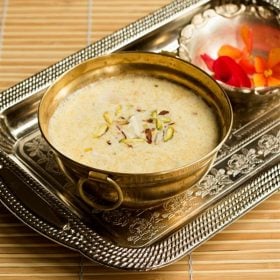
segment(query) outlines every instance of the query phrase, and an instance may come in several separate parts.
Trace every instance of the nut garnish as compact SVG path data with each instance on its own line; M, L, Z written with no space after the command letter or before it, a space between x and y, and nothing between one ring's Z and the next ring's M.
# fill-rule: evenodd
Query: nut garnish
M147 143L150 144L152 143L152 133L151 129L147 128L146 130L145 128L145 132L144 130L146 137Z
M116 122L117 124L121 125L125 125L129 124L129 121L125 119L119 118L121 119L117 119Z
M163 110L159 112L158 115L165 115L169 113L169 111L165 110Z
M166 131L163 138L163 141L166 142L172 139L174 134L174 128L171 126L169 126Z
M151 116L152 119L156 119L157 117L157 111L152 111Z
M142 138L124 138L119 141L120 143L131 144L144 142L146 141Z
M157 118L156 121L156 126L157 130L162 130L163 129L163 125L160 119Z
M96 130L93 135L93 138L98 138L102 136L103 135L108 131L109 127L107 124L103 124L99 126Z
M123 130L117 125L116 127L121 133L124 137L124 138L128 138L127 137Z
M110 116L109 112L104 112L103 117L105 121L106 121L108 125L111 125L113 121L112 120Z
M168 117L162 117L161 119L163 123L170 123L171 121L172 120Z
M143 108L129 104L119 104L113 112L109 111L105 111L102 116L105 123L98 127L93 135L94 138L101 138L109 129L112 133L107 134L105 142L109 145L112 145L116 140L120 143L126 144L129 148L133 148L134 144L141 143L153 144L157 145L168 141L172 139L175 129L171 126L175 124L171 118L169 110L158 110L148 111Z
M122 111L122 105L119 104L116 109L115 114L115 116L118 116Z

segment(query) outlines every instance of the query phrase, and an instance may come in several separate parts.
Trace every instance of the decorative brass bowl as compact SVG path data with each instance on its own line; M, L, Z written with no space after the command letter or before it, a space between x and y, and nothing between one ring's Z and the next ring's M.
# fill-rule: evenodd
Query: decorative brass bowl
M60 167L71 181L75 184L75 192L89 205L100 210L107 210L114 209L122 205L129 207L148 207L160 204L171 197L181 193L199 181L205 174L210 167L218 151L229 135L231 129L233 116L230 102L222 89L212 78L195 66L180 59L160 54L131 52L122 52L92 59L80 64L64 74L46 91L40 103L38 115L40 128L43 136L56 153ZM220 134L219 143L212 151L196 162L171 170L160 172L137 174L112 172L97 169L92 166L87 166L73 160L55 148L49 139L48 130L49 120L59 103L76 90L89 84L96 80L117 75L128 74L147 75L168 80L191 90L203 98L215 112Z

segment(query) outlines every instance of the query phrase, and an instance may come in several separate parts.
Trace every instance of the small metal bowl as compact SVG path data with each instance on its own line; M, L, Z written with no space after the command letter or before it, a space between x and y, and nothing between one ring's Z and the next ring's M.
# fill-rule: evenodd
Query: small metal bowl
M205 53L209 55L213 58L217 58L217 51L222 45L227 44L241 48L241 44L236 36L241 25L246 24L252 29L254 35L253 50L253 55L266 55L271 48L280 47L280 17L279 10L271 5L266 4L263 6L255 4L226 4L219 6L215 6L207 9L201 13L197 14L192 18L191 22L182 29L179 41L179 57L192 63L210 74L211 73L200 56ZM230 99L233 105L234 111L240 109L255 111L268 105L276 100L279 102L280 92L280 87L239 88L228 85L220 81L217 82L224 88Z
M181 193L199 181L205 174L213 162L218 151L229 135L232 125L233 114L229 100L223 90L212 78L195 66L180 59L160 54L129 52L122 52L92 59L80 64L64 74L46 91L40 103L38 113L39 125L43 136L56 153L60 167L66 175L76 186L74 191L89 205L100 210L111 210L123 205L129 207L148 207L160 204L171 197ZM49 139L48 130L49 121L58 104L76 90L89 84L98 79L115 76L124 74L149 75L155 77L168 80L191 90L204 99L216 114L220 135L219 143L212 151L199 160L191 164L185 165L179 168L162 172L138 174L111 172L97 169L93 166L87 166L73 160L58 150Z

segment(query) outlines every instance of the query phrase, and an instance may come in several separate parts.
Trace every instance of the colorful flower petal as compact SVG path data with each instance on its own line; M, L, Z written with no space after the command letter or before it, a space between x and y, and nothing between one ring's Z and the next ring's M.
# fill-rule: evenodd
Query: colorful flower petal
M231 57L226 56L222 56L215 60L213 64L214 78L223 82L230 85L237 87L249 87L251 86L251 82L249 78L245 72L240 65L235 62Z
M244 57L240 59L239 64L247 74L251 75L257 71L255 71L254 60L250 57Z
M213 67L214 59L212 58L207 54L202 54L201 57L204 62L210 71L213 71Z
M280 63L276 65L272 68L272 76L278 79L280 79Z
M266 61L263 57L257 56L254 59L254 63L256 72L258 73L262 73L267 69L267 65Z
M280 86L280 79L277 78L273 76L269 77L267 79L267 85L270 86Z
M273 68L276 65L280 63L280 48L274 48L270 50L268 57L268 61L267 63L269 68Z
M263 87L267 85L267 80L263 74L261 73L257 73L253 75L253 83L255 87Z
M218 50L218 54L219 58L221 56L226 56L230 57L234 59L239 59L242 55L242 51L237 48L230 45L224 45Z
M240 28L240 34L243 41L245 45L245 50L249 53L253 52L252 51L253 45L253 33L251 27L250 29L248 25L242 25Z

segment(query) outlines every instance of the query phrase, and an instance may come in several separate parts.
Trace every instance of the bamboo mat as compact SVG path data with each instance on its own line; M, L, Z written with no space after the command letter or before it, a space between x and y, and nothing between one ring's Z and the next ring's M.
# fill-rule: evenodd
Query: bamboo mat
M276 194L255 209L200 247L193 253L174 264L159 270L146 273L134 273L122 272L103 267L88 260L77 253L54 243L36 233L20 222L7 211L4 207L0 205L0 280L35 280L42 279L55 280L86 279L103 280L107 279L178 280L184 279L203 280L222 280L232 279L261 280L280 279L280 194ZM158 8L168 3L169 0L62 0L0 0L0 90L7 88L90 43L95 41Z

